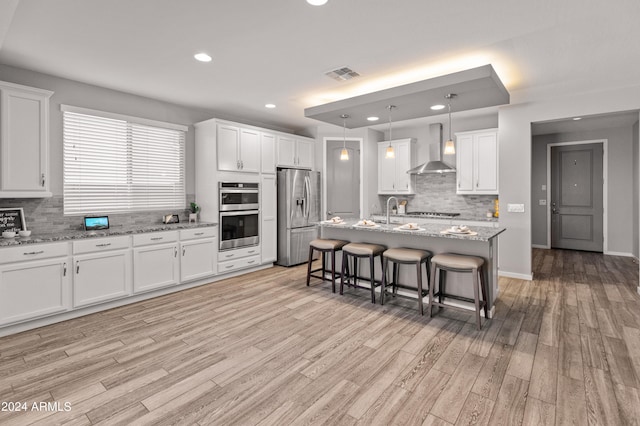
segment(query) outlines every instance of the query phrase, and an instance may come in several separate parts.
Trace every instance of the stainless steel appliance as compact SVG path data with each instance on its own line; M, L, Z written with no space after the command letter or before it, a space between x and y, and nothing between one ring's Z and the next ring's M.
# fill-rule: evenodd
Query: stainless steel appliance
M318 234L317 227L314 223L320 221L320 189L321 185L319 172L291 169L282 169L277 173L278 237L278 251L277 264L284 266L291 266L306 262L308 258L309 242L316 238Z
M254 183L224 182L219 182L219 201L220 251L258 245L260 241L259 232L260 227L259 198L259 183Z

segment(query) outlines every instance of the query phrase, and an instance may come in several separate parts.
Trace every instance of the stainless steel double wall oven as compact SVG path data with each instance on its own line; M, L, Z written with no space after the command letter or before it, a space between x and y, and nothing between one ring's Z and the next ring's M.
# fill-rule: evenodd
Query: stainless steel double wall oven
M259 183L229 182L219 182L219 204L220 250L227 250L258 245L260 241L259 231L260 227L259 213L260 203Z

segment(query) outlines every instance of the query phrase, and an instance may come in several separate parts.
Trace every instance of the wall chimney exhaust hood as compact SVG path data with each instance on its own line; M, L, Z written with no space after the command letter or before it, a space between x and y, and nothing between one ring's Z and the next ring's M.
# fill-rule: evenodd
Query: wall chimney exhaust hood
M388 105L394 105L398 107L394 112L394 122L430 116L438 115L442 112L430 110L430 106L441 102L446 95L450 93L458 94L456 101L456 112L508 104L510 99L509 94L491 65L490 64L479 67L379 91L304 109L305 117L311 118L341 127L343 126L341 116L347 113L350 117L348 128L358 128L372 125L366 118L372 116L379 116L385 112Z
M416 174L414 175L429 174L456 173L456 169L443 161L444 146L443 139L443 128L441 123L434 123L429 126L430 141L437 140L439 143L439 159L437 160L427 162L407 171L408 174Z

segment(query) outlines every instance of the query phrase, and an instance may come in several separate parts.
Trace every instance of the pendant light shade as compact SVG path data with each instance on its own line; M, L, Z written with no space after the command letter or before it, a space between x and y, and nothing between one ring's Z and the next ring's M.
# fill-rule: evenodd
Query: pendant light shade
M395 154L393 146L391 145L392 137L392 129L391 112L394 107L395 109L395 105L390 105L386 107L389 109L389 144L386 150L385 158L390 159L391 159L395 158Z
M449 100L448 104L449 126L449 136L448 140L444 143L444 154L448 155L455 154L455 145L451 135L451 99L457 96L456 94L448 94L444 97Z
M346 119L350 116L346 114L342 114L340 118L343 118L343 148L341 151L340 156L340 160L344 161L348 161L349 160L349 156L348 151L346 148Z

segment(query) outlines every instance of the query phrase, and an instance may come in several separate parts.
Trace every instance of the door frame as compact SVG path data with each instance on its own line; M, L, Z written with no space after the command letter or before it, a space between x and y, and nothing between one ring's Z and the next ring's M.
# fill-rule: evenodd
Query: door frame
M595 140L589 140L569 142L560 142L547 144L547 179L546 183L547 191L547 210L547 245L543 248L550 249L551 247L551 194L552 190L551 183L551 147L576 145L597 144L602 144L603 148L603 200L603 254L609 254L608 249L608 182L606 178L608 175L608 139L597 139Z
M326 209L327 199L326 194L327 182L326 178L327 172L327 141L338 141L342 142L343 140L350 141L355 141L359 143L358 145L360 152L359 159L360 157L359 186L359 204L360 216L364 215L363 179L364 160L363 149L363 138L353 137L346 137L346 139L339 137L324 137L322 146L323 152L322 194L322 209L323 211L322 216L326 221Z

